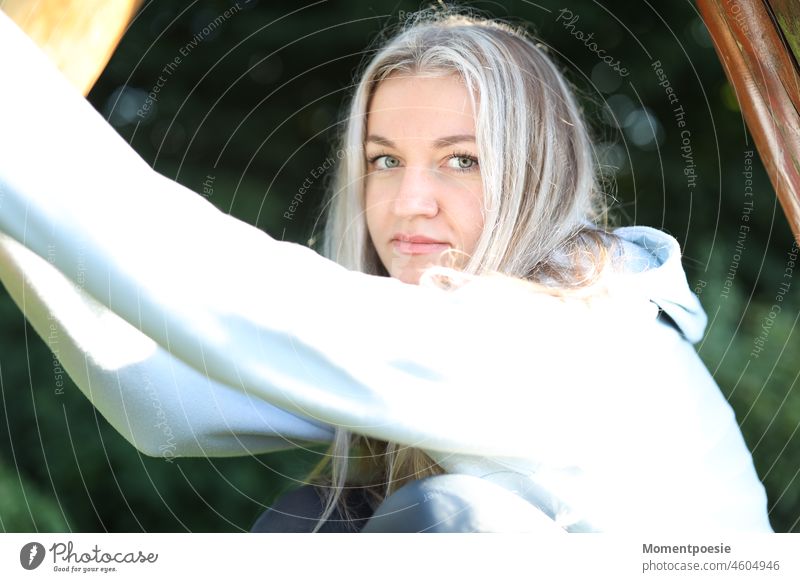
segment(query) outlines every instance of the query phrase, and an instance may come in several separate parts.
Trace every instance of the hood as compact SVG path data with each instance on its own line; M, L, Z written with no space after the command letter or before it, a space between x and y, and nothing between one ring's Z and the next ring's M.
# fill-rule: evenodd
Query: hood
M688 341L695 344L702 339L707 323L707 316L698 298L690 289L681 261L681 249L675 238L659 230L644 226L632 226L615 229L613 233L623 241L625 258L624 273L635 275L632 280L657 306L671 318L675 325Z

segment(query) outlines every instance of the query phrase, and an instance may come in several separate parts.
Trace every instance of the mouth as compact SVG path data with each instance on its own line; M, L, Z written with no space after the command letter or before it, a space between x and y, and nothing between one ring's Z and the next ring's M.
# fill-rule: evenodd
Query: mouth
M440 253L450 248L450 244L445 242L418 235L411 236L401 234L392 239L391 243L394 251L401 254L414 255L418 255Z

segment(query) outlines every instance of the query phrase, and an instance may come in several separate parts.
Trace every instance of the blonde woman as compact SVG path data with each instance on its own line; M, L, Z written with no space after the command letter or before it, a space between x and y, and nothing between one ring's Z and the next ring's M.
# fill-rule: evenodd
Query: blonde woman
M18 90L2 94L0 112L0 278L40 335L57 334L60 361L78 385L117 430L145 454L165 457L256 454L311 442L331 442L330 453L304 486L276 503L258 522L256 531L770 531L765 496L732 411L691 345L702 337L707 317L687 285L675 239L649 227L609 229L588 133L572 92L548 57L522 32L506 25L456 14L424 11L378 51L364 71L348 110L322 257L303 247L278 241L220 212L202 198L153 172L67 84L9 21L0 16L0 49L20 56L0 69ZM35 115L58 134L31 131L26 119ZM82 153L69 141L80 135Z

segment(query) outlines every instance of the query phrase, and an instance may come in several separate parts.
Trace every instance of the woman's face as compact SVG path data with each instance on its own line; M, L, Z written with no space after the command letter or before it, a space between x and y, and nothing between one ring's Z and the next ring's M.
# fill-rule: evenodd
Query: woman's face
M482 209L483 193L475 136L475 117L467 89L459 76L436 77L415 75L411 76L392 76L380 83L371 101L367 121L366 155L367 169L365 202L367 227L372 241L383 264L391 276L408 283L417 284L421 273L428 266L439 264L442 253L451 248L469 254L473 252L484 225Z

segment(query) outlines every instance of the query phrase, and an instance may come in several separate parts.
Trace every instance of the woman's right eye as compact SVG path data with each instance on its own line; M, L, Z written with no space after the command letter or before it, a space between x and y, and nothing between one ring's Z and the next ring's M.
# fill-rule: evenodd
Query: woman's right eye
M393 169L399 167L400 163L398 159L390 155L383 154L374 157L370 159L370 163L374 168L378 170L382 170Z

